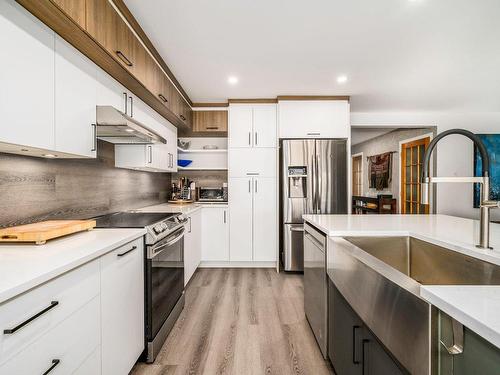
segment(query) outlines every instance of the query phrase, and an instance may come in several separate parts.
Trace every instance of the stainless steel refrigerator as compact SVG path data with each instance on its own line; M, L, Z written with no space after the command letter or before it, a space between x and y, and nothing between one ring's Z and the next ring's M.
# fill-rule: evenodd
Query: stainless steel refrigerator
M282 261L285 271L303 271L304 263L303 232L304 228L302 214L347 214L347 141L343 139L309 139L303 140L299 139L287 140L280 140L280 214L281 222L280 241Z

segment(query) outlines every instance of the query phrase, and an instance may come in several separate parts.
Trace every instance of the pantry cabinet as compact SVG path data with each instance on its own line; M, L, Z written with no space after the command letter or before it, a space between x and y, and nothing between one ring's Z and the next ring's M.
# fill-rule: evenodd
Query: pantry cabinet
M184 285L186 286L201 262L202 240L202 210L198 210L188 215L188 221L186 225L186 230L184 240Z
M254 177L242 178L229 178L230 236L230 261L276 261L277 231L277 201L276 178Z
M350 137L350 108L348 99L341 100L280 100L278 104L279 130L279 138L346 138Z
M131 369L144 348L144 300L144 260L142 238L116 249L100 258L101 276L101 298L102 346L102 374L127 374Z
M229 177L244 177L249 176L272 177L277 177L277 149L273 148L261 148L257 149L239 148L235 149L229 149L228 156L228 171Z
M205 206L202 210L202 262L225 262L229 261L229 221L228 206L215 206Z
M277 147L277 131L276 104L261 104L257 105L239 104L231 104L229 108L229 125L228 142L229 148L257 148L268 147L273 148Z

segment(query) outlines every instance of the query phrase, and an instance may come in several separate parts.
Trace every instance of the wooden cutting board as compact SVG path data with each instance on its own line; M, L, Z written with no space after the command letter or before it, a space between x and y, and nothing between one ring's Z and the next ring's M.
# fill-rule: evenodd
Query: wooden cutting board
M193 200L169 200L168 203L181 205L186 204L190 204L194 202Z
M0 229L0 242L7 242L11 243L18 242L33 242L37 244L45 244L47 240L49 240L81 231L90 230L96 226L96 220L52 220L2 229Z

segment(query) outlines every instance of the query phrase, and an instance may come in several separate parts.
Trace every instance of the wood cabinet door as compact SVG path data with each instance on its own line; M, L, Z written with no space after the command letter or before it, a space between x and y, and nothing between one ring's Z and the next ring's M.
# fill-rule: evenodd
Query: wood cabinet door
M252 200L253 194L253 178L250 177L246 178L229 178L228 191L230 214L230 261L253 261L253 241L252 237L253 229Z
M211 111L193 111L193 132L227 132L228 115L228 111L220 111L215 110Z
M100 44L108 51L113 58L131 72L134 71L136 62L135 55L138 49L137 40L127 25L109 2L108 0L87 0L87 32Z
M58 7L79 25L84 29L86 28L86 0L52 0Z
M277 193L276 178L261 178L253 177L253 261L276 261L277 257L277 230L278 226L277 219Z

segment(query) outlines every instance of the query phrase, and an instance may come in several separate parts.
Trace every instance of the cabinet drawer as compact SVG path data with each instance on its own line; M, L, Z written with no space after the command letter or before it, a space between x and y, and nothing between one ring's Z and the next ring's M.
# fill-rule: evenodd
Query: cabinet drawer
M246 177L250 176L271 177L276 177L276 168L277 150L274 148L240 148L238 149L230 149L228 161L229 177Z
M99 346L94 349L94 350L84 361L72 375L101 375L101 347Z
M50 374L72 374L88 358L99 345L100 335L99 303L100 299L97 295L88 303L65 320L23 350L0 367L0 374L12 374L21 375L44 374L49 368L54 367Z
M0 306L0 364L4 362L59 324L63 320L79 309L99 293L99 264L97 260L87 264L19 296L7 302ZM28 320L46 309L46 311L33 320ZM15 329L26 321L30 321L21 328ZM5 330L16 330L12 333L4 333Z

